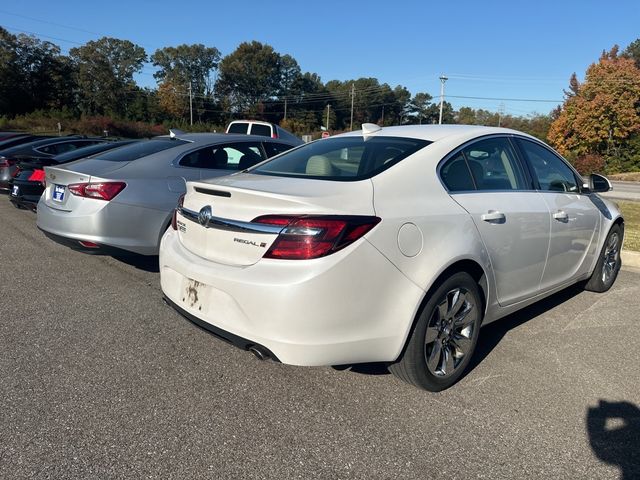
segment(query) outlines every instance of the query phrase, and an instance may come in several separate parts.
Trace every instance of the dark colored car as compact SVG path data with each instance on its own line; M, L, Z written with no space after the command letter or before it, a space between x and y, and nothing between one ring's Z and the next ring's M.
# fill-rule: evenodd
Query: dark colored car
M38 136L27 134L19 134L17 135L0 137L0 192L8 190L8 187L3 183L3 179L10 178L11 174L14 170L12 167L18 162L12 159L8 159L2 155L2 152L7 149L23 144L47 138L49 137Z
M55 166L81 159L136 142L136 140L122 140L96 144L80 148L47 158L35 158L18 163L11 182L10 200L17 208L26 208L35 210L40 197L45 188L45 177L44 166Z
M66 137L36 138L29 141L0 150L0 190L8 191L10 188L10 182L16 169L16 164L22 161L37 158L48 158L52 156L98 143L102 143L107 141L107 139L101 138L89 138L82 136L68 136Z
M25 134L21 132L6 131L3 131L1 132L0 133L0 141L6 139L7 139L20 136Z

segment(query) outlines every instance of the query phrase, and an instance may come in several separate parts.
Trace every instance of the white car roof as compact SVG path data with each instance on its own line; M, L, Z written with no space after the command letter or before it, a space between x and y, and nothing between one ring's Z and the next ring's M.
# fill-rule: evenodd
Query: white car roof
M505 128L480 126L474 125L407 125L405 126L399 126L383 127L376 131L367 135L370 136L386 136L416 138L434 142L444 139L451 139L455 138L462 141L466 138L471 139L480 136L492 134L514 134L531 137L523 132ZM341 134L340 136L362 136L362 130Z

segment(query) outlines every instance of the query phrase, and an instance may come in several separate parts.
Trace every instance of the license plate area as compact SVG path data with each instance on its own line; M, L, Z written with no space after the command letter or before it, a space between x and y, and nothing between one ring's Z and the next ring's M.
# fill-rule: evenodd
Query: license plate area
M202 283L192 279L184 278L182 285L182 295L181 299L184 306L185 306L190 310L202 311L207 302L209 290L208 286Z
M52 193L52 200L56 201L57 202L62 202L64 198L65 194L65 186L61 185L54 184L53 186Z
M18 196L19 194L19 186L15 185L12 188L11 195L14 196Z

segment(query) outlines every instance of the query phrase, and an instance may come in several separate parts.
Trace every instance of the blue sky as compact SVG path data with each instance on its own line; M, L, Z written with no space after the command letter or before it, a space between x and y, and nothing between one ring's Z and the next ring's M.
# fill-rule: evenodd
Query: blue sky
M272 45L280 53L293 55L303 70L318 73L323 81L374 77L393 86L404 85L413 93L425 90L436 98L439 94L439 74L447 74L446 93L454 107L467 106L520 115L549 112L557 104L552 102L525 102L512 99L562 100L570 74L575 71L581 78L588 65L597 60L602 50L617 44L624 47L640 36L640 1L540 1L535 2L501 1L460 1L452 2L414 1L304 2L284 1L180 2L154 1L104 2L32 0L26 2L5 2L0 8L0 25L15 33L28 32L60 45L63 51L104 35L127 39L144 47L149 55L158 48L186 43L200 43L216 47L225 55L231 53L241 42L255 40ZM141 85L154 86L153 67L149 64L136 79ZM455 97L486 97L500 99L494 100Z

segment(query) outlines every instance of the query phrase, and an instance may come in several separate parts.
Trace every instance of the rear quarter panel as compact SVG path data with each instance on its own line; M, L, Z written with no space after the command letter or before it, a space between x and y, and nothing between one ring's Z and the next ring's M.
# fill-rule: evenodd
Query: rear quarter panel
M424 292L428 291L441 273L453 264L461 260L472 260L479 264L486 274L488 304L495 296L492 291L494 283L488 254L473 221L466 211L452 199L444 189L436 174L437 162L450 150L448 144L430 150L431 145L420 151L372 179L374 190L374 205L376 213L382 220L381 228L374 229L367 238L384 255L402 272ZM412 223L410 236L421 238L421 248L416 252L403 252L400 244L408 242L400 233L401 227Z

